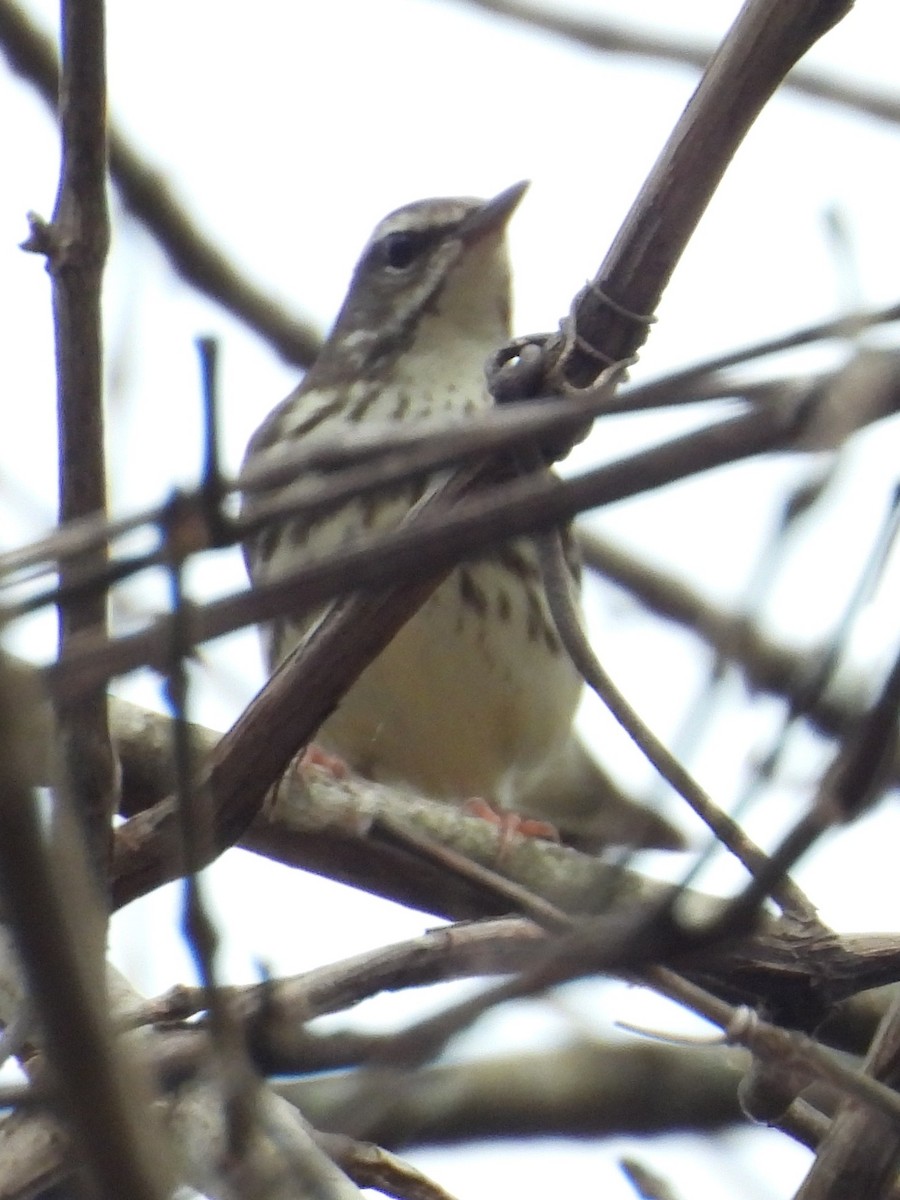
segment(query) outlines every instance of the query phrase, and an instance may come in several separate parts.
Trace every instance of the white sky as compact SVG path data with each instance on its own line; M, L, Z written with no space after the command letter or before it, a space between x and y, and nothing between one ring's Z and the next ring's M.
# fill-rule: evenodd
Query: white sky
M687 69L591 54L479 15L449 0L335 0L319 5L163 0L149 6L109 0L110 108L119 127L172 184L203 226L254 278L326 327L340 301L356 255L376 220L398 204L431 194L491 194L523 176L534 182L512 228L519 333L554 328L583 280L592 274L696 81ZM743 146L668 291L636 377L648 377L692 359L835 314L846 293L824 235L823 212L838 206L851 234L859 302L880 305L897 296L898 131L787 93L774 101ZM211 331L223 337L223 422L227 465L236 469L248 434L298 377L254 338L179 282L128 220L118 223L108 279L106 332L111 372L109 443L115 512L131 511L197 475L199 409L192 337ZM56 134L41 105L19 82L1 75L0 161L11 165L0 189L0 379L10 426L1 465L0 539L15 543L36 535L52 520L55 467L52 363L47 280L39 260L18 251L29 208L50 216L57 176ZM229 931L228 972L249 979L258 960L286 972L415 933L432 921L256 860L212 871L211 886ZM738 596L788 481L803 475L804 463L756 464L613 509L592 519L726 601ZM772 625L789 636L815 641L838 613L896 478L897 429L884 426L857 439L833 494L827 522L810 529L771 599ZM892 870L898 831L895 806L826 846L801 876L826 917L845 929L897 929L900 917ZM687 644L651 627L615 596L592 593L591 617L606 661L659 732L671 737L698 671ZM469 1200L496 1194L483 1158L490 1152L520 1196L547 1194L562 1166L587 1182L570 1193L630 1197L601 1146L586 1145L417 1156L423 1167ZM787 1196L804 1158L759 1157L758 1138L728 1138L698 1167L696 1147L674 1139L638 1148L683 1194ZM897 12L893 0L860 0L850 17L817 48L810 60L845 77L896 87ZM255 640L249 633L214 646L198 715L224 728L261 679ZM737 3L584 2L572 8L710 36L723 31ZM709 787L734 789L735 763L716 754L716 743L764 749L773 706L735 704L722 718L695 767ZM150 988L166 986L189 970L163 951L161 901L151 918L117 924L117 950ZM890 660L896 640L897 564L856 636L858 658L876 670ZM666 435L673 423L657 415L640 421L608 420L576 455L581 464ZM240 586L242 569L234 556L196 571L197 592ZM802 800L810 761L798 753L785 784L785 808ZM647 778L611 730L598 738L627 777ZM502 1026L504 1042L532 1044L533 1008ZM37 654L50 624L36 622L23 642ZM833 881L864 860L866 876L836 890ZM50 1L27 6L51 27L57 8ZM759 1183L731 1174L751 1153ZM420 1011L415 997L374 1021ZM592 733L607 726L590 704L584 718ZM127 694L158 697L157 685L146 680ZM134 592L140 606L159 604L161 593Z

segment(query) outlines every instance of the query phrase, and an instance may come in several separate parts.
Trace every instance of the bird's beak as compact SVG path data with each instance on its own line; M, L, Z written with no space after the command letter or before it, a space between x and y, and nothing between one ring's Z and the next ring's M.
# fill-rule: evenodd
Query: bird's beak
M529 181L525 180L513 185L486 202L467 216L459 227L458 236L467 245L477 242L483 237L503 231L529 185Z

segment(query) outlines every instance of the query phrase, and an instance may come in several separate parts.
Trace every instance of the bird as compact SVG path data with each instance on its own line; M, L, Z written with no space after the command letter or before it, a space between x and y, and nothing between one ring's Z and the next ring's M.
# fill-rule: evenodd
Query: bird
M474 561L459 563L353 685L316 735L316 745L362 776L460 805L476 798L494 810L549 823L584 849L622 843L675 848L681 840L669 823L623 796L576 735L573 724L584 681L563 647L549 609L534 544L519 537ZM523 181L486 200L465 197L425 199L398 208L378 223L361 254L333 328L301 382L266 418L249 440L243 468L254 467L303 442L340 439L350 429L458 423L492 406L484 364L510 337L512 291L506 228L528 185ZM397 526L424 491L421 480L348 501L327 515L283 516L250 534L243 547L251 585L273 581L313 558ZM262 631L270 671L311 632L320 614L308 611L275 620ZM244 495L242 513L252 520L255 498Z

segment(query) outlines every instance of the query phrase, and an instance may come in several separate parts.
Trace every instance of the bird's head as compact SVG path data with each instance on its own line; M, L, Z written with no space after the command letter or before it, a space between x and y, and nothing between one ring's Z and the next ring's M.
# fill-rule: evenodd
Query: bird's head
M487 201L467 198L431 199L408 204L385 217L374 230L355 269L349 291L325 347L312 370L317 387L332 383L330 376L363 375L383 369L412 346L425 329L431 337L462 338L485 344L485 353L504 342L509 332L510 306L510 273L506 245L506 225L528 186L523 181Z

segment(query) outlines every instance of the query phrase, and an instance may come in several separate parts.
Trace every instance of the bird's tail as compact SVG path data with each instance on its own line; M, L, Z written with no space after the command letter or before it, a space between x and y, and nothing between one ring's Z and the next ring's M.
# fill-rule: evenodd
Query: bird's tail
M563 752L550 760L537 779L531 778L527 790L516 795L514 808L524 815L550 820L556 825L564 842L587 852L594 853L609 845L632 845L639 848L675 850L684 848L685 840L682 834L662 816L629 798L592 757L580 741L573 737Z

